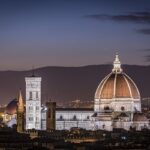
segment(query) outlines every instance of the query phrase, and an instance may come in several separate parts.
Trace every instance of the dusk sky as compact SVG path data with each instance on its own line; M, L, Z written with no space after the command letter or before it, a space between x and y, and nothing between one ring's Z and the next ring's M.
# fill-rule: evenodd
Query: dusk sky
M80 66L96 64L104 64L112 62L116 51L119 52L122 62L126 64L149 65L150 61L150 0L52 0L1 0L0 3L0 70L24 70L31 69L33 65L34 67L51 66Z

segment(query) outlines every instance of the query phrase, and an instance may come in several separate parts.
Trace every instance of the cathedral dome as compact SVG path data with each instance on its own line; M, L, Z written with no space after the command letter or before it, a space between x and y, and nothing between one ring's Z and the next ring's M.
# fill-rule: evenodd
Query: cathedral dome
M16 99L12 99L14 100L10 101L6 107L5 113L6 113L11 115L16 114L17 110L17 108L18 100Z
M95 99L106 99L121 98L125 98L140 99L140 94L138 89L136 85L132 79L122 71L121 66L121 64L117 53L116 56L113 66L114 64L114 66L111 73L106 76L101 82L98 87L95 94Z

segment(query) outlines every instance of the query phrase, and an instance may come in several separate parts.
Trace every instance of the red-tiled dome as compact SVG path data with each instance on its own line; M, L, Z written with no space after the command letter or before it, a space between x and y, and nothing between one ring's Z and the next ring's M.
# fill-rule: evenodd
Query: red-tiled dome
M138 89L136 85L132 79L124 73L122 71L120 62L118 56L116 56L116 58L114 62L114 67L111 73L105 77L99 85L96 91L95 95L95 99L104 99L121 98L127 98L140 99L140 94Z
M121 98L130 98L139 99L140 97L140 95L137 87L131 78L130 78L124 73L117 74L113 73L110 74L101 82L96 91L95 98L98 99L104 99Z

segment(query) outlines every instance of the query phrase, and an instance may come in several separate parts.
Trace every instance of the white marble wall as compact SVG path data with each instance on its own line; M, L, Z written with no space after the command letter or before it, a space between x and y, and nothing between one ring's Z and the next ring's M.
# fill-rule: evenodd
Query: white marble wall
M115 128L122 128L126 130L129 130L132 125L132 122L130 121L118 121L116 122L115 123Z
M93 125L94 125L94 128L92 129L97 130L99 129L102 130L112 131L112 121L95 121Z
M129 100L121 100L119 101L115 101L111 103L111 104L113 111L118 112L118 111L122 111L122 109L120 108L124 107L124 111L130 112L134 112L134 105L133 101Z
M27 77L25 78L26 84L26 129L34 129L41 130L41 77Z
M88 130L92 129L91 124L91 116L95 113L92 111L88 111L82 110L78 111L74 110L64 111L59 110L61 111L56 111L56 129L59 130L69 130L73 127L76 127L83 128Z
M61 111L56 111L56 120L61 120L61 115L62 117L62 119L67 120L75 120L75 118L78 120L89 120L93 114L94 112L93 111L89 111L81 110L80 111L72 110L66 111L68 110L63 111L59 110Z

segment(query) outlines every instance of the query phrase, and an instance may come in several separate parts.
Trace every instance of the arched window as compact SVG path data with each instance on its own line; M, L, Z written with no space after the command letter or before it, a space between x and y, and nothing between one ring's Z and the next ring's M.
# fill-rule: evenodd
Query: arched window
M109 106L104 106L104 110L110 110Z
M40 98L39 97L38 92L36 92L36 99Z
M124 111L125 109L123 105L121 108L121 111Z
M36 110L39 110L39 106L36 106Z
M32 92L29 92L29 99L32 100Z
M29 106L29 111L33 111L33 107L31 106Z
M61 115L59 119L62 120L63 120L63 116Z
M104 125L103 123L102 128L105 129L105 124Z
M73 117L73 120L77 120L77 118L75 114Z

